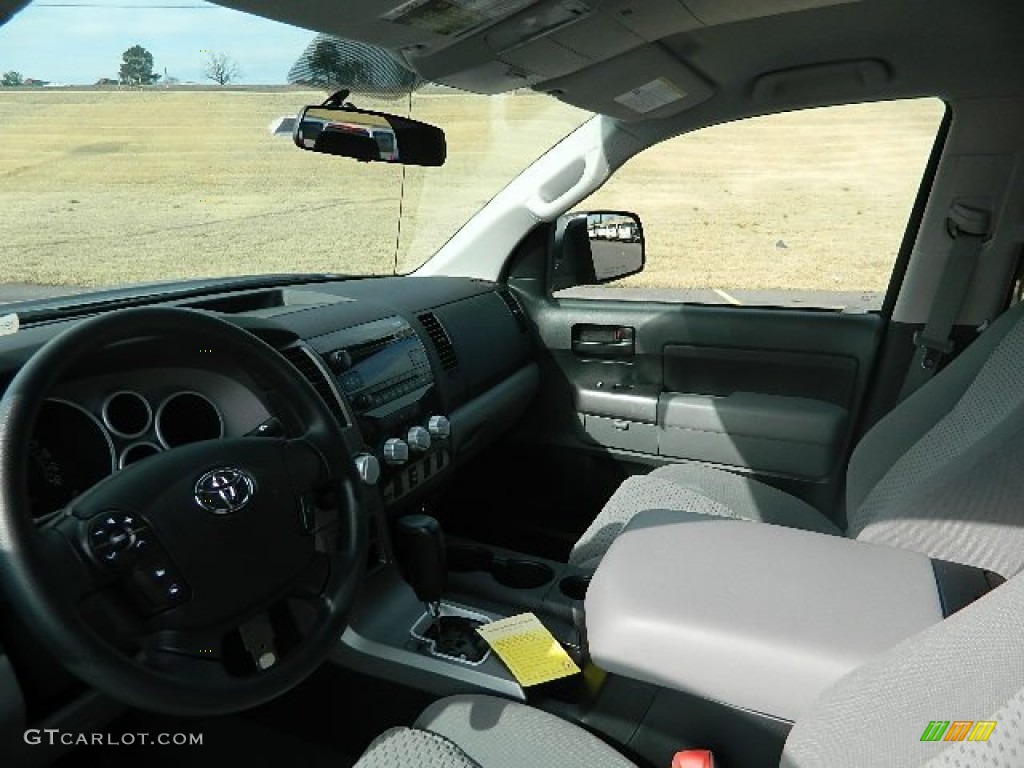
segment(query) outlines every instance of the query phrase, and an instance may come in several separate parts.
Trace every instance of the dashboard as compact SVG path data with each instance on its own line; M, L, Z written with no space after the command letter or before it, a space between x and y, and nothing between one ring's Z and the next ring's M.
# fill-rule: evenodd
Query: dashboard
M383 505L412 501L447 469L499 436L524 410L537 384L532 345L520 306L507 289L485 281L443 278L381 278L226 293L175 304L216 313L271 343L312 383L337 416L365 484L378 488ZM53 388L38 418L31 446L29 488L35 517L50 515L109 474L155 454L195 441L276 431L274 414L245 372L201 349L179 349L160 341L142 339L130 349L115 350ZM0 384L15 375L17 364L70 322L27 327L15 336L0 339Z
M533 338L516 297L502 285L474 279L401 277L342 280L246 290L217 290L184 299L149 302L204 310L242 327L278 350L323 398L337 420L362 482L371 528L416 507L453 479L457 466L511 429L530 404L539 383ZM28 485L33 515L41 521L109 475L152 456L192 442L250 435L285 434L271 398L239 364L200 347L170 343L165 339L143 338L108 350L72 371L50 391L35 424L30 450ZM27 633L0 593L0 677L13 669L23 698L19 727L35 724L59 726L87 693ZM77 319L61 319L25 324L14 334L0 337L0 391L34 353Z

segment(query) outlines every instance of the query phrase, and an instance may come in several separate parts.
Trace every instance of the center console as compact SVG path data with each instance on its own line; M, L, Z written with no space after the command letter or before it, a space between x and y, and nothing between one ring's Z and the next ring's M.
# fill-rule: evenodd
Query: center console
M647 511L635 517L616 540L595 573L586 600L589 647L593 660L601 669L791 723L806 712L816 697L838 679L874 656L942 620L951 611L991 588L980 571L936 562L919 553L790 528L667 511Z
M525 701L527 693L474 630L482 624L532 610L578 662L583 651L582 606L588 575L567 565L445 537L435 519L417 514L398 519L393 538L395 563L369 573L334 658L337 662L376 675L442 695L482 690Z

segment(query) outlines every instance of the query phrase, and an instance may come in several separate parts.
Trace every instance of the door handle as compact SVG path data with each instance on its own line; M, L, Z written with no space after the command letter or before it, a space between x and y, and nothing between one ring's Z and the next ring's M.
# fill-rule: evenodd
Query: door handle
M573 326L571 346L573 352L581 356L618 357L632 357L635 352L635 329L631 327L582 325Z

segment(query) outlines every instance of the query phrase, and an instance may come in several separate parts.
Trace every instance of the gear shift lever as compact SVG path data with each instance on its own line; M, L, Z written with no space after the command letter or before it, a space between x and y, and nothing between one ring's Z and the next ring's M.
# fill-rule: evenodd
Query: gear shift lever
M425 604L436 625L440 617L441 600L447 584L447 568L444 535L439 523L435 518L425 515L418 514L404 516L398 520L395 544L397 561L403 577L412 588L419 599Z
M441 601L447 586L448 575L444 534L437 520L427 515L417 514L402 517L398 521L394 540L396 559L403 577L426 607L432 623L424 638L432 644L432 652L441 656L470 663L478 663L484 659L490 647L475 630L483 621L459 615L441 615Z

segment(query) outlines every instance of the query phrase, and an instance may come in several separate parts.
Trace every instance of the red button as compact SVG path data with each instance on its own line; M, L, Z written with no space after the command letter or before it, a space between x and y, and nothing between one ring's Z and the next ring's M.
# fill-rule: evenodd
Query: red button
M686 750L675 753L670 768L714 768L714 759L711 750Z

